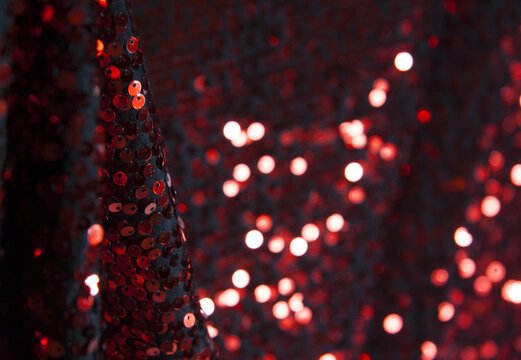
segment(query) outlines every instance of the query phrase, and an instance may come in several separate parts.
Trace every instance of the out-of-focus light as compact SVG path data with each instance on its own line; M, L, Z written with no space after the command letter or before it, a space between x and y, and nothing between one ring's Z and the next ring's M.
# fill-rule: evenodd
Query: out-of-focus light
M481 203L481 211L485 217L492 217L496 216L499 212L501 208L501 204L498 198L494 196L490 195L484 198Z
M98 284L100 280L98 275L96 274L91 274L93 275L89 275L84 281L85 285L87 285L89 288L91 297L92 296L96 296L99 292Z
M228 180L224 182L223 187L223 193L228 197L235 197L239 192L240 188L238 183L234 180Z
M380 79L376 79L373 83L373 88L378 89L380 89L386 92L389 90L389 85L388 81L382 78L378 78Z
M312 223L307 223L302 229L301 234L304 239L310 242L317 240L320 234L320 232L318 226Z
M386 100L386 92L380 89L374 89L369 93L368 98L370 105L377 108L382 106L385 104Z
M104 49L104 45L102 41L98 39L97 40L97 44L96 49L98 52L102 52Z
M292 295L288 302L289 304L290 309L295 312L301 311L304 307L303 302L303 295L300 293L296 293Z
M267 155L263 155L259 160L257 164L257 166L260 172L264 174L268 174L272 172L274 170L275 166L275 161L272 156Z
M257 302L261 303L265 303L266 302L270 299L272 294L271 289L269 286L263 284L257 286L254 291L254 295Z
M256 222L256 227L261 231L269 231L272 227L273 223L271 218L269 215L265 214L264 214L257 217Z
M257 230L251 230L246 234L245 239L246 246L250 248L251 249L256 249L260 247L263 244L264 238L261 232Z
M434 360L437 355L437 347L433 342L429 341L424 341L421 346L422 360Z
M217 305L222 307L226 306L227 307L232 307L236 306L239 302L240 300L240 296L238 292L234 289L227 289L217 295L216 300Z
M508 301L515 304L520 304L521 302L521 281L509 280L504 283L504 284L501 291L501 294L504 300Z
M240 182L247 181L250 176L251 172L249 167L245 164L239 164L234 167L233 171L233 175L234 179Z
M334 354L328 353L326 353L324 354L319 357L319 360L337 360L336 356L332 355Z
M488 277L484 276L480 276L475 279L474 284L474 290L477 295L481 296L485 296L489 294L491 290L492 286L492 283Z
M295 315L295 319L298 323L302 324L306 324L310 322L312 318L312 312L308 307L304 307L302 310L298 311Z
M295 237L290 243L290 252L295 256L300 256L304 255L307 251L308 247L308 244L306 240L300 237Z
M297 176L299 176L305 173L307 169L307 162L304 158L300 157L297 157L291 161L290 168L291 173Z
M226 348L229 352L233 352L237 351L240 347L241 346L241 342L239 337L235 335L228 335L225 340L225 344L224 342Z
M392 161L396 156L397 151L395 145L391 143L386 143L380 148L379 153L380 156L383 160L388 161Z
M250 276L248 272L242 269L239 269L234 272L232 276L232 282L235 287L239 288L243 288L247 286L249 284L250 280Z
M465 227L460 227L458 228L457 228L454 234L454 240L456 244L457 245L461 247L467 247L472 244L473 240L473 237L468 231Z
M326 219L326 226L329 231L333 232L337 232L341 230L344 226L344 219L341 214L336 213L331 215Z
M239 135L231 140L232 145L236 147L241 147L247 144L248 141L248 137L246 132L245 131L241 131Z
M386 332L390 334L395 334L399 332L402 328L403 326L403 322L402 317L396 314L388 314L384 319L383 323L383 327Z
M463 258L458 262L459 274L462 278L469 278L473 276L475 272L476 268L475 262L472 259L468 258Z
M486 271L486 276L493 282L497 282L502 281L504 277L506 272L504 265L501 262L497 261L493 261L487 266Z
M346 179L351 182L356 182L360 180L362 178L363 174L363 167L357 162L351 162L345 167L344 174Z
M431 276L431 280L432 284L439 287L439 286L443 286L447 281L449 277L449 274L447 270L443 269L437 269L432 272Z
M207 297L200 299L199 301L201 308L205 315L209 316L212 315L215 309L215 305L212 299L211 299Z
M407 52L401 52L396 55L394 62L395 66L398 70L403 72L407 71L411 69L413 65L413 58L411 54Z
M279 253L284 249L285 245L284 239L280 236L273 236L270 240L268 244L268 249L273 253Z
M290 312L288 304L284 301L280 301L276 303L273 306L272 310L274 317L280 320L284 319L288 317Z
M87 237L88 241L91 246L95 246L102 242L104 234L104 231L102 226L98 224L93 224L88 228L87 233Z
M350 202L354 204L359 204L363 202L365 198L365 192L363 188L359 186L355 186L349 190L347 197Z
M258 122L254 122L248 127L247 131L247 135L251 140L256 141L262 139L265 133L265 129L264 125Z
M282 295L287 295L291 294L294 290L295 288L295 284L293 280L287 277L282 279L278 282L278 292Z
M510 173L511 182L516 186L521 186L521 164L517 164L513 166Z
M417 116L419 122L425 124L429 123L431 119L431 115L429 111L424 109L418 111Z
M210 337L213 338L217 337L219 333L218 329L213 326L209 324L207 324L207 330Z
M241 129L240 124L234 121L228 121L225 125L223 129L223 134L226 139L230 140L230 141L239 137L241 133Z
M448 302L443 302L439 304L438 309L438 317L440 321L445 322L446 322L452 319L454 315L455 311L454 305L452 303Z

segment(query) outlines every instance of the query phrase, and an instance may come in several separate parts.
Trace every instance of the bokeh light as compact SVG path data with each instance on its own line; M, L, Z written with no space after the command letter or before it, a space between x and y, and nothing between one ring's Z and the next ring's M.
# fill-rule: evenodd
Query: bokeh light
M383 323L383 327L386 332L390 334L396 334L401 331L401 330L403 326L403 321L401 317L397 314L388 314L384 319Z
M396 55L396 56L394 60L395 67L400 71L404 72L409 70L412 68L413 64L413 58L411 54L407 52L401 52Z

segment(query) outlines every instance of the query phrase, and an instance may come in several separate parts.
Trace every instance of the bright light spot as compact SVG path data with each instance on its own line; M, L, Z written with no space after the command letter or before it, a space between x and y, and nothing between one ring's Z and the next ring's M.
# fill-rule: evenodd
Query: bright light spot
M320 232L318 226L312 223L307 223L302 229L301 234L303 238L310 242L317 240L320 234Z
M501 208L501 206L500 202L498 198L494 196L487 196L482 200L481 207L481 211L485 217L492 217L496 216L499 212Z
M466 247L473 243L473 237L468 231L465 227L460 227L458 228L457 228L454 234L454 240L457 245L461 247Z
M256 227L261 231L269 231L272 227L273 224L270 216L266 214L264 214L257 217L256 222Z
M521 164L517 164L512 167L510 175L511 181L515 186L521 186Z
M384 160L387 161L391 161L395 158L397 151L395 146L391 143L386 143L380 148L379 153L380 157Z
M521 281L509 280L504 283L504 284L502 288L501 294L504 300L511 302L515 304L520 304L521 302Z
M368 98L369 102L372 106L377 108L383 106L386 101L386 94L383 90L379 89L374 89L369 93Z
M337 360L337 359L333 354L329 353L326 353L321 356L320 356L319 360Z
M485 296L489 294L492 287L492 283L488 277L484 276L480 276L475 279L474 284L474 290L476 294L481 296Z
M242 269L238 269L240 270L235 271L232 276L232 282L235 287L239 288L243 288L247 286L249 284L250 280L250 276L248 272Z
M263 284L258 286L257 286L254 291L254 295L257 302L262 303L263 303L267 302L270 298L272 294L271 289L269 286Z
M353 138L362 135L364 132L364 126L363 124L360 120L356 119L351 122L345 122L339 125L339 129L340 133L344 136L348 136Z
M218 336L219 332L214 326L207 324L207 329L208 333L211 338L214 338Z
M284 249L285 245L284 239L280 236L273 236L270 240L268 244L268 249L273 253L279 253Z
M295 288L295 284L293 280L287 277L282 279L278 282L278 290L281 295L287 295L291 294L294 290Z
M329 231L333 232L337 232L341 230L344 226L344 219L341 214L335 213L328 217L326 221L326 226Z
M438 317L440 321L445 322L446 322L452 319L454 315L455 311L455 309L452 303L448 302L443 302L439 304L438 309Z
M289 306L292 311L297 312L301 311L304 307L303 302L303 295L300 293L294 293L289 300Z
M226 337L225 342L225 346L228 351L233 352L237 351L240 347L241 346L241 342L238 336L232 335L230 335Z
M422 358L422 360L434 360L437 354L437 347L433 342L429 341L425 341L421 346Z
M440 286L444 285L447 281L449 277L449 272L444 269L437 269L432 272L431 277L431 282L436 286Z
M84 281L85 285L87 285L89 287L91 296L96 296L99 292L98 284L100 281L99 276L95 274L91 274L93 275L89 275Z
M486 276L493 282L497 282L501 281L504 277L506 272L505 268L501 262L497 261L493 261L487 266L486 271Z
M238 292L234 289L228 289L218 294L216 300L217 305L222 307L226 306L228 307L232 307L236 306L239 302L240 300L240 296Z
M402 317L396 314L390 314L385 317L385 318L383 322L383 327L386 332L390 334L395 334L399 332L402 328L403 326L403 322Z
M249 168L246 164L239 164L234 167L233 174L234 179L240 182L247 181L250 176L251 172Z
M410 53L406 52L401 52L396 55L394 62L395 66L398 70L403 72L411 69L413 65L413 58Z
M295 237L290 243L290 252L295 256L300 256L304 255L307 251L308 247L308 244L306 240L300 237Z
M359 186L355 186L349 190L347 197L350 202L354 204L359 204L363 202L365 198L365 192L363 188Z
M298 311L295 315L295 319L298 323L302 324L306 324L310 322L312 318L312 312L309 308L305 307L302 310Z
M231 141L233 146L237 147L241 147L245 145L248 141L248 137L246 132L245 131L241 131L239 135L233 139Z
M362 178L363 174L363 167L357 162L351 162L345 167L344 174L346 179L351 182L356 182L360 180Z
M104 234L104 231L102 226L98 224L93 224L88 228L87 233L87 238L91 246L95 246L102 242Z
M201 308L205 315L209 316L213 313L215 309L215 305L212 299L211 299L207 297L200 299L199 301Z
M389 90L389 85L388 81L382 78L378 78L380 79L376 79L373 83L373 88L378 89L380 89L386 92Z
M273 306L272 310L274 317L280 320L285 318L288 317L288 316L290 312L288 304L284 301L280 301L276 303Z
M462 278L469 278L473 276L475 272L476 268L475 262L472 259L468 258L463 258L458 262L459 274Z
M264 125L258 122L254 122L248 127L247 132L248 137L252 140L255 141L261 140L265 133L265 129Z
M304 158L300 157L297 157L291 161L290 168L291 173L297 176L299 176L305 173L307 169L307 162Z
M225 125L223 129L223 134L226 139L231 140L235 139L239 137L241 133L241 128L239 124L237 122L233 121L228 121Z
M264 174L268 174L272 172L274 170L275 166L275 161L272 156L267 155L263 155L259 160L257 164L257 166L260 172Z
M260 247L263 244L264 238L261 232L257 230L251 230L246 234L245 239L246 246L250 248L251 249L256 249Z
M239 192L239 188L240 190L239 184L234 180L228 180L224 182L223 187L223 193L228 197L235 197Z

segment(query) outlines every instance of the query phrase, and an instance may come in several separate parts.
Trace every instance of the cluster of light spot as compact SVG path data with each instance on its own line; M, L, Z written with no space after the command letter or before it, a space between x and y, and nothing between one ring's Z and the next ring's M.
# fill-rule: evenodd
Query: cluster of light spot
M303 295L300 293L296 293L292 295L288 302L290 308L293 312L297 312L301 311L304 307L303 300Z
M363 167L357 162L350 162L345 168L344 173L346 180L350 181L351 182L356 182L360 180L362 178L363 174Z
M247 144L249 139L247 135L246 131L242 130L238 136L231 140L232 145L236 147L241 147Z
M403 321L400 315L396 314L389 314L384 318L383 323L383 327L386 332L390 334L396 334L401 331L401 330L403 326Z
M240 288L244 288L248 285L250 281L250 276L249 274L246 270L240 269L236 271L235 271L232 276L232 282L235 287Z
M232 307L236 306L239 302L240 300L240 296L236 289L227 289L217 295L216 300L217 305L223 307Z
M238 138L240 136L241 132L241 126L235 121L228 121L225 125L223 129L223 134L225 138L231 141Z
M292 159L290 166L290 170L292 174L298 176L302 175L306 172L307 168L307 162L304 158L300 157L299 157Z
M264 238L261 232L257 230L251 230L246 234L245 239L245 243L248 248L253 249L257 249L263 244L264 240Z
M336 213L331 215L326 219L326 225L327 229L331 232L337 232L341 230L344 226L344 219L341 214Z
M456 244L457 245L461 247L467 247L472 244L473 240L472 236L465 227L461 227L457 228L454 234L454 240Z
M340 134L346 145L351 146L357 149L361 149L365 147L367 143L367 137L364 133L364 126L361 120L356 119L350 122L344 122L339 125L339 130Z

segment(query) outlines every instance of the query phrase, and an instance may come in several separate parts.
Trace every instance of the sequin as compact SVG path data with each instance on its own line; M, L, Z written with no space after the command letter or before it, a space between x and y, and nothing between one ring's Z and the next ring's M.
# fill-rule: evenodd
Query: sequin
M124 186L127 182L127 177L125 173L120 171L119 171L114 174L113 179L114 183L119 186Z
M116 149L120 149L124 148L127 142L125 138L119 134L112 139L112 144Z
M161 250L157 249L153 249L147 255L150 260L154 260L160 257L161 255Z
M196 321L194 314L190 313L186 313L183 319L183 321L184 325L189 328L193 327L195 324L195 319Z
M136 37L132 36L127 40L126 47L128 52L133 53L138 49L138 40Z
M105 68L105 76L110 79L118 79L120 76L120 71L116 66L112 66L112 65Z
M130 101L126 96L122 94L117 94L119 95L114 96L113 100L113 104L117 109L125 111L129 109L130 107Z
M113 203L108 206L108 209L109 211L114 213L118 212L122 210L122 204L118 202L119 203Z
M166 294L162 291L161 290L157 290L153 295L152 298L155 302L160 303L164 302L166 298Z
M135 96L141 92L142 88L141 84L139 81L135 80L133 82L129 84L128 89L128 91L129 95L134 96Z
M127 215L132 215L136 213L138 208L138 206L137 205L133 203L128 203L130 204L126 204L123 208L123 212Z
M122 51L121 45L119 43L113 42L106 46L106 52L112 57L116 57L120 55Z
M155 242L154 238L150 237L149 237L142 240L141 245L142 248L146 250L150 249L154 246Z
M138 189L136 189L135 195L137 199L143 199L147 197L149 193L149 190L147 186L143 185L141 186L139 186Z
M135 108L133 109L140 109L144 106L145 102L145 96L140 93L139 93L133 98L132 102L132 106Z
M164 182L159 180L155 182L154 181L153 188L152 186L154 194L159 194L163 192L165 187Z
M155 203L150 203L149 206L148 204L144 210L144 212L147 216L148 215L152 213L156 210L157 206Z

